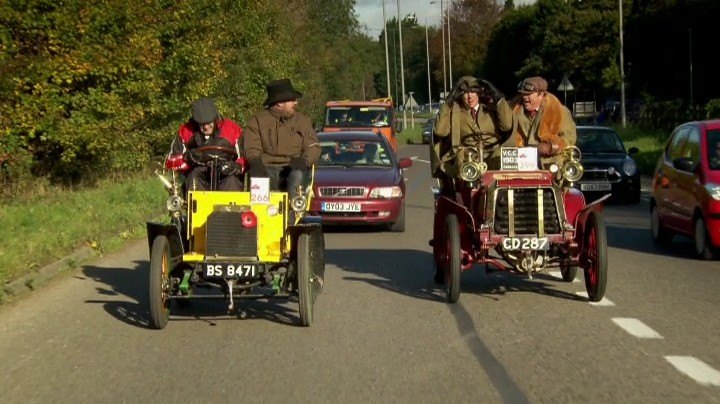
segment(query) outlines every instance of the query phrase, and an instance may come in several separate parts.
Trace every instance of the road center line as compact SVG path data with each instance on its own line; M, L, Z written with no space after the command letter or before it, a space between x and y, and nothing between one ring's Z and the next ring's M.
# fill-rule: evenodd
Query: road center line
M641 321L637 319L631 318L612 318L612 321L616 323L620 327L630 334L638 338L659 339L664 339L661 335L646 325Z
M720 372L698 359L690 356L665 356L664 358L673 365L676 369L690 377L699 383L703 385L720 386Z
M423 163L430 164L430 161L418 158L417 156L413 156L412 155L411 160Z

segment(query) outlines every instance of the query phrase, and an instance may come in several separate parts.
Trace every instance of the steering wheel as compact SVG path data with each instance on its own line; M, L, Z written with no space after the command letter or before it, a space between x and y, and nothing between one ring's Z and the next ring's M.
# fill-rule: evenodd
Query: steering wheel
M234 148L225 146L217 145L206 145L193 149L192 152L195 155L200 155L198 163L207 163L214 160L233 161L238 157L236 150Z

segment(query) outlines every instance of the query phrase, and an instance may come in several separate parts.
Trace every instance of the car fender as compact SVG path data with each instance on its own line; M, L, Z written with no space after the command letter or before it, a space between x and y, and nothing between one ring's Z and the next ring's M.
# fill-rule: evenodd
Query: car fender
M584 240L586 224L588 217L593 213L600 213L603 209L603 202L607 200L611 197L611 194L607 194L602 197L594 201L583 208L577 213L575 220L575 228L574 239L580 248L581 252L584 248Z
M579 190L575 188L570 188L562 193L563 201L567 219L571 225L575 226L577 215L585 206L585 199L583 193Z
M149 250L151 252L153 243L156 237L162 235L166 236L170 244L171 256L174 262L178 258L182 257L184 253L184 249L180 232L180 230L176 225L172 224L152 222L147 222L146 224Z

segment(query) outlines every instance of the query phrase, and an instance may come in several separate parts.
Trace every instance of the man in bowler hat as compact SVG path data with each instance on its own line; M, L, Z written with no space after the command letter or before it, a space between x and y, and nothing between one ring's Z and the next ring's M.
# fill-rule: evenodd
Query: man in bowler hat
M265 108L251 117L246 126L243 137L245 156L249 164L248 174L252 177L269 177L271 189L288 191L291 198L295 196L298 185L302 185L304 174L319 159L321 152L317 135L308 116L296 110L298 99L303 95L294 89L289 79L281 79L269 82L266 86L267 98L264 103Z

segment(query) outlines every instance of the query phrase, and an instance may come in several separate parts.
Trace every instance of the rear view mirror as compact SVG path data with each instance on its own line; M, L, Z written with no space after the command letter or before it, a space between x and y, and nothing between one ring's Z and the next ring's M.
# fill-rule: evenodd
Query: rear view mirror
M635 154L639 152L639 149L636 147L630 147L628 150L628 154L631 155Z
M695 170L696 164L691 158L687 157L681 157L673 160L673 165L676 169L684 171L691 172Z
M399 167L402 169L408 168L412 166L413 163L411 159L409 158L401 158L399 161Z

